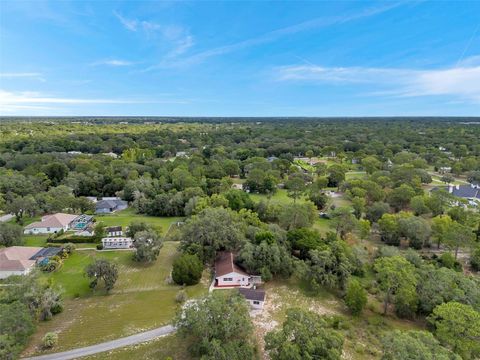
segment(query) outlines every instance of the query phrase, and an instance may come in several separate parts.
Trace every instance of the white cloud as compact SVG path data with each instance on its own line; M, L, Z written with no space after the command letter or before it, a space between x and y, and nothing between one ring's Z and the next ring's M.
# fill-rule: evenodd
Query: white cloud
M293 81L325 83L349 85L367 84L371 87L380 90L375 92L371 92L367 95L382 95L400 97L429 96L454 96L471 101L480 103L480 65L474 65L472 61L468 61L471 65L432 70L388 68L352 67L325 67L313 65L296 65L279 67L274 70L275 79L279 81Z
M108 66L121 67L134 65L134 63L130 61L118 59L110 59L108 60L103 60L92 63L93 66L104 65Z
M181 66L193 64L201 62L211 57L218 56L275 41L286 36L314 29L336 25L376 15L390 10L402 4L403 3L392 3L385 6L369 8L354 14L348 15L341 15L333 17L319 17L296 24L268 32L253 38L248 39L235 43L206 50L193 55L180 61L168 65L171 66ZM155 68L165 66L164 62L146 70L151 70Z
M189 100L185 99L180 100L171 98L159 99L152 98L148 99L133 99L81 98L58 97L42 94L38 92L31 91L13 92L0 89L0 114L15 112L19 110L32 109L54 109L51 106L59 104L67 105L90 104L185 104L189 103ZM51 105L49 107L45 107L45 105Z
M0 73L0 78L28 78L38 80L43 82L46 81L42 73L36 72L15 72L13 73Z
M128 19L124 17L120 14L118 12L114 11L114 14L125 28L130 31L137 31L138 23L138 21L134 19Z
M159 37L161 38L170 44L171 48L165 55L165 59L171 59L183 54L189 50L195 43L192 35L190 35L188 30L181 26L177 25L165 25L150 21L134 19L129 19L114 11L114 14L127 30L136 32L136 31L141 30L149 40L154 41Z

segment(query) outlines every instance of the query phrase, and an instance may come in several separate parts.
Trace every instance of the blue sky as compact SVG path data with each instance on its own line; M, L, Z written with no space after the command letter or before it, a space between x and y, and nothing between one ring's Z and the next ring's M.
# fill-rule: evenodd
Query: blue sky
M412 1L406 2L336 1L228 2L136 1L128 2L0 1L0 115L128 115L205 116L358 116L409 115L480 115L480 1Z

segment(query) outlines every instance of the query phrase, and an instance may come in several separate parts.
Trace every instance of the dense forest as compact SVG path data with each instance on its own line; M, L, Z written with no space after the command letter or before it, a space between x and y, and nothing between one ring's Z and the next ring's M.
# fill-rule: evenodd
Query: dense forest
M379 303L382 315L419 322L425 330L396 330L382 334L379 345L382 359L475 359L480 357L480 205L450 194L448 186L480 184L480 127L478 118L393 118L317 119L225 118L219 119L183 118L100 118L4 119L0 124L0 209L15 216L14 221L0 225L0 245L22 245L21 227L31 218L55 212L92 213L93 209L87 197L121 197L138 214L160 217L183 217L183 225L165 235L165 241L178 241L182 255L178 270L179 284L189 284L191 277L181 273L183 269L211 267L218 251L233 251L236 255L238 264L250 273L261 275L265 282L293 278L314 294L325 290L343 300L353 318L367 311L367 302ZM344 341L355 341L352 332L345 334L347 320L322 316L302 309L290 309L283 326L265 335L265 352L273 359L341 358ZM222 308L237 317L237 336L218 330L206 335L202 329L223 325L210 323L190 309L176 320L180 334L196 344L191 350L192 356L207 359L232 358L255 358L258 352L248 315L238 299L212 296L198 306L202 311L216 313ZM0 299L1 307L32 308L28 298L9 290ZM202 271L196 271L192 284L199 281ZM237 341L240 335L249 341Z

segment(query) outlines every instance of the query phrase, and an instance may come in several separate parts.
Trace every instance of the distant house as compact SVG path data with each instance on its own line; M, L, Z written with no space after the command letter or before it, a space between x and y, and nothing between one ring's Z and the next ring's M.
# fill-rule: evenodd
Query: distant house
M95 204L95 213L99 214L102 213L110 213L121 210L126 209L128 206L128 202L120 199L118 198L102 198L104 199L98 200Z
M108 156L114 158L114 159L118 158L118 155L117 154L112 152L107 152L109 153L102 153L102 155Z
M261 310L264 306L266 295L265 291L264 290L256 289L240 288L239 291L240 294L245 297L246 300L250 305L253 309Z
M133 247L133 239L128 237L105 237L107 238L102 238L102 244L104 249L128 249Z
M121 236L123 235L122 226L116 226L112 227L108 227L106 228L107 236L110 237Z
M234 183L233 185L232 183L232 189L239 190L243 190L243 184L238 183Z
M443 174L447 173L451 173L452 168L447 166L443 166L445 167L441 167L438 169L439 173Z
M450 185L448 188L448 192L455 196L468 200L469 204L475 206L480 206L480 184L470 184L468 185Z
M75 215L63 213L57 213L52 215L46 215L42 217L41 221L32 223L25 227L24 232L26 234L47 234L56 233L62 230L66 231L70 230L72 222L79 216Z
M52 256L56 255L63 250L59 247L51 247L47 248L35 247L14 246L0 249L0 279L4 279L13 275L26 275L34 268L36 264L47 260Z
M176 151L175 157L187 157L187 153L184 151L178 151L177 153Z
M229 252L219 252L215 264L215 282L214 286L218 288L227 287L250 287L257 283L261 283L261 276L251 276L234 263L234 257L233 253Z

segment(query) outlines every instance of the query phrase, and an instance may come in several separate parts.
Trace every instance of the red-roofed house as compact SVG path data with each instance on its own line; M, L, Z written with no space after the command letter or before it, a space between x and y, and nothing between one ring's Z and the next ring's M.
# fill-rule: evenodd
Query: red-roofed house
M215 287L219 288L224 287L251 287L255 283L261 282L261 278L258 276L251 276L238 266L234 262L234 257L233 253L229 252L219 252L215 264Z

